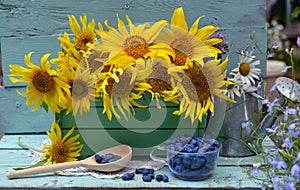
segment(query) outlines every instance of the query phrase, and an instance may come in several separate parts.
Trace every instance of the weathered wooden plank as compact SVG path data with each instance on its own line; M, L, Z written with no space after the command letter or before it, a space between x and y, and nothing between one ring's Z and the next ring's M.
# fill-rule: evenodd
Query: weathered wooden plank
M248 180L247 174L243 172L241 168L233 167L217 167L212 177L203 181L184 181L176 178L170 173L166 167L156 172L156 174L167 174L169 177L169 182L165 183L153 181L150 183L143 182L140 175L137 175L134 180L130 181L122 181L122 179L100 179L94 178L90 176L62 176L54 175L51 173L47 174L43 174L38 177L30 177L18 179L10 180L5 176L6 172L12 168L10 167L0 166L0 188L15 188L19 187L24 188L66 188L70 187L93 188L139 188L186 188L209 189L207 188L230 189L238 188L243 189L260 189L258 184L251 180Z
M23 135L4 135L2 139L0 141L0 149L24 149L18 145L18 138L20 137L21 142L31 147L38 148L40 148L43 140L48 138L48 136L47 135L39 134L33 134L27 135L21 134Z
M25 155L23 160L18 162L18 164L24 165L28 165L31 161L32 160L28 161L27 157L30 157L24 153L22 152L26 152L28 151L23 149L16 143L18 142L18 138L21 137L21 142L26 145L35 148L41 148L41 144L43 140L48 139L48 135L5 135L1 141L0 142L0 152L2 156L0 156L5 160L4 158L14 157L15 160L15 158L14 154L19 154ZM221 155L218 159L218 166L231 166L233 165L248 166L253 164L256 157L254 156L249 157L233 158L221 157ZM269 138L266 138L264 142L264 146L269 146L274 145L270 140ZM5 163L0 162L0 165L3 165ZM144 157L148 159L150 158L148 157Z
M26 106L26 99L22 97L16 92L16 88L0 88L0 133L7 133L11 132L11 133L34 132L43 132L50 129L51 124L55 117L49 112L48 114L43 108L40 108L34 112L31 112L31 107ZM18 88L23 94L26 88Z
M118 12L120 16L127 14L132 18L134 22L152 22L161 19L170 19L172 12L175 8L182 6L187 13L187 19L190 24L200 15L207 15L206 23L213 23L224 28L240 28L249 27L251 28L264 26L265 21L266 1L256 0L246 0L242 1L234 0L208 2L204 0L188 0L190 1L174 0L158 1L154 0L142 1L132 1L128 0L122 1L113 0L85 1L78 1L74 0L64 1L55 0L45 1L40 0L30 1L17 0L13 1L7 0L2 0L0 4L0 17L2 20L0 27L0 37L41 36L59 34L68 29L67 14L73 14L77 16L82 15L85 11L89 18L95 18L96 22L102 22L107 18L112 25L116 25L115 14Z

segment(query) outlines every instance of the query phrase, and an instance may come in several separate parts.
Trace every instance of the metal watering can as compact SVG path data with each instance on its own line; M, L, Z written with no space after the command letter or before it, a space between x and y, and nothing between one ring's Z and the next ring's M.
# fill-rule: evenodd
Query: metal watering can
M250 156L256 154L250 150L244 143L258 144L261 148L261 140L257 142L257 139L263 139L266 135L266 128L271 128L277 118L282 112L278 109L273 109L273 112L266 115L264 117L260 122L258 110L258 100L252 98L250 94L246 94L246 100L250 101L244 101L237 100L237 102L234 106L232 103L233 108L227 111L222 128L220 134L221 137L226 137L226 139L222 140L222 148L220 151L220 156L237 157ZM300 85L295 81L289 78L284 77L280 77L276 79L275 84L279 95L277 105L278 103L280 107L284 107L287 103L289 99L294 102L300 102ZM241 125L245 120L245 112L248 112L249 119L255 126L242 128ZM240 142L241 138L244 142Z

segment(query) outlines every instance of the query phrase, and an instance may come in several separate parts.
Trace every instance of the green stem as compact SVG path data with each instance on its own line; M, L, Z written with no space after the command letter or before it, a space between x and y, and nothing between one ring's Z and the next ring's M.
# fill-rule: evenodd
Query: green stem
M292 67L292 79L295 80L295 64L293 58L293 49L292 47L289 53L290 58Z
M46 151L40 150L42 149L37 149L29 146L22 143L20 139L22 138L20 137L18 137L18 145L22 147L23 148L31 150L38 152L44 153Z

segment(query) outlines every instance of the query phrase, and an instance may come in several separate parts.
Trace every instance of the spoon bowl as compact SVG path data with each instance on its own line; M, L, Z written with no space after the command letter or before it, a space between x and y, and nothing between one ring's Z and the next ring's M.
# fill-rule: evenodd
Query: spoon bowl
M118 171L122 169L127 166L132 157L132 150L130 146L126 145L119 145L117 146L102 150L94 155L83 160L77 161L67 162L55 164L47 165L40 166L21 170L12 170L8 172L7 173L7 177L11 179L13 178L17 178L32 175L51 172L60 171L72 168L79 167L83 167L94 170L104 172L111 172ZM118 160L112 162L100 164L96 162L95 157L96 154L103 155L109 153L121 156L121 158Z
M118 146L113 147L106 149L105 149L95 154L97 154L102 155L110 153L121 156L121 159L111 162L101 164L97 163L95 159L95 155L92 156L78 162L81 162L81 166L87 168L99 171L106 172L112 172L120 170L127 166L128 162L131 160L132 156L132 150L130 146L126 145L120 145Z

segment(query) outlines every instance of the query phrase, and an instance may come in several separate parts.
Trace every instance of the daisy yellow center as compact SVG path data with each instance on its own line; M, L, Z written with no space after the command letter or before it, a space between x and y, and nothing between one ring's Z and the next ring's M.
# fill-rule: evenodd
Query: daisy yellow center
M75 42L74 43L76 48L80 50L82 50L86 52L87 51L89 47L88 48L87 43L93 43L94 38L94 34L90 32L84 32L76 36Z
M86 95L88 94L88 84L87 86L86 82L79 80L75 80L77 81L74 81L72 88L72 94L73 98L74 96L78 98L82 98L87 96Z
M234 84L230 84L227 86L227 90L228 88L229 90L234 88L235 85Z
M33 76L32 83L37 90L43 93L46 93L53 89L54 89L55 82L54 81L52 77L48 72L44 71L37 71Z
M148 53L149 49L149 45L146 40L143 37L135 35L133 36L131 36L126 39L123 45L123 48L127 55L136 59L141 58L147 53Z
M66 162L68 157L69 151L69 150L68 146L61 142L57 142L57 143L53 145L50 153L53 158L53 160L57 163L59 163Z
M192 46L189 40L185 38L175 39L171 44L171 46L175 53L175 59L171 58L172 63L176 65L181 66L185 64L186 60L189 55L192 55L193 49L191 48Z
M241 63L239 67L239 71L241 75L246 76L250 73L250 69L249 64L245 63Z
M192 101L195 101L206 102L208 98L209 98L211 94L210 93L209 83L208 83L207 79L203 73L200 67L196 66L193 66L186 70L185 71L193 85L194 86L190 86L190 84L186 83L185 83L184 87ZM196 93L195 95L195 91L196 89Z

